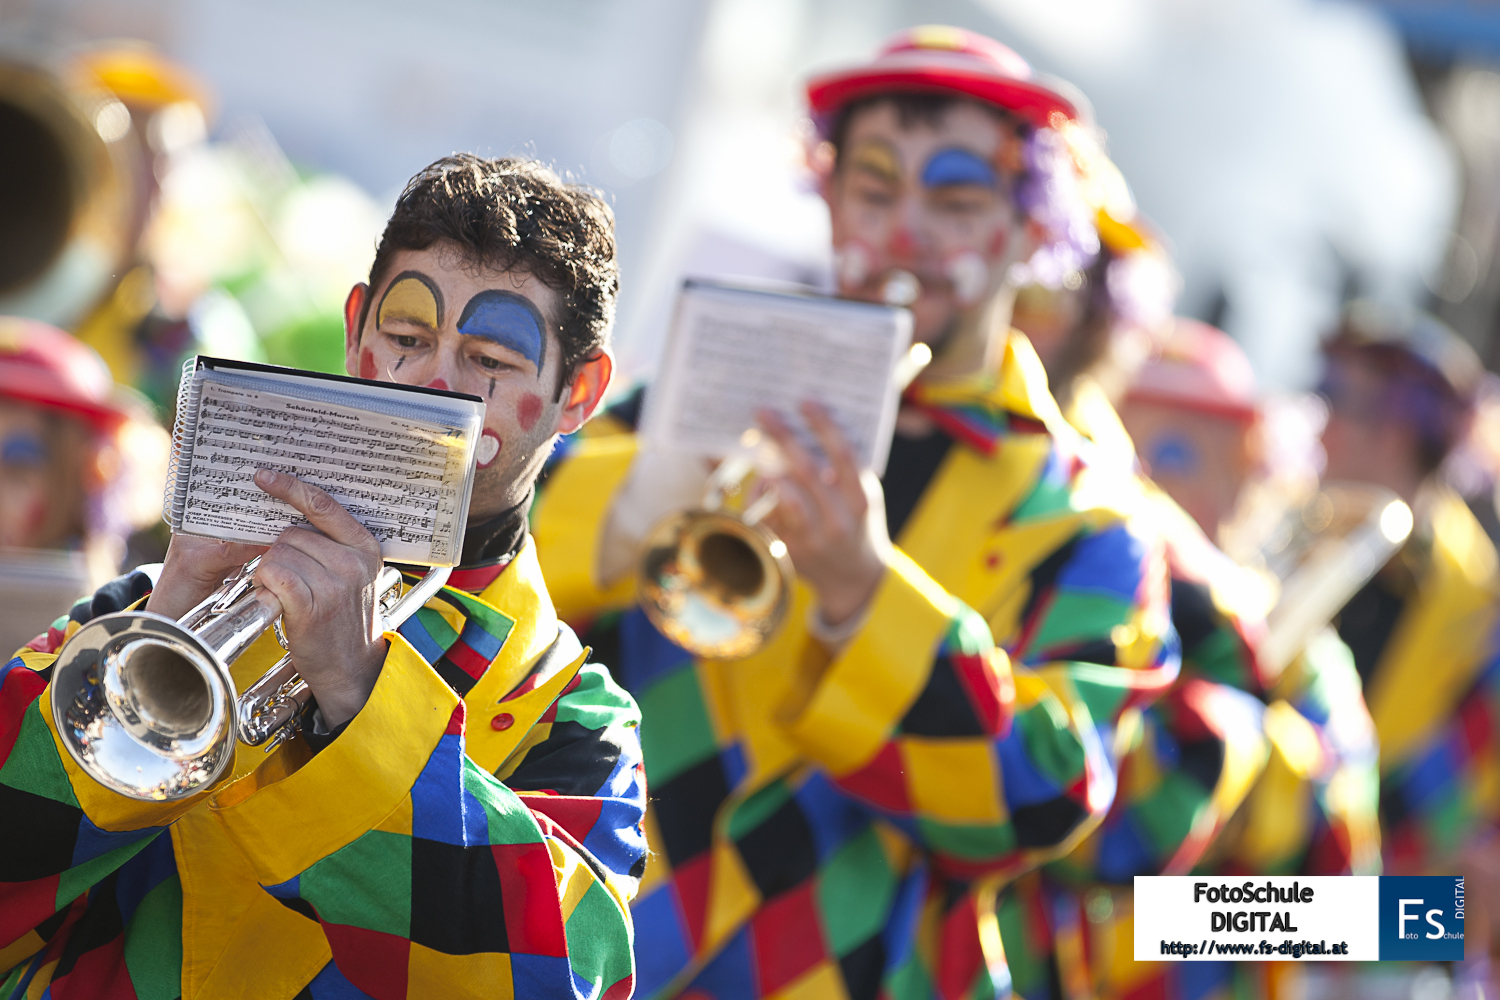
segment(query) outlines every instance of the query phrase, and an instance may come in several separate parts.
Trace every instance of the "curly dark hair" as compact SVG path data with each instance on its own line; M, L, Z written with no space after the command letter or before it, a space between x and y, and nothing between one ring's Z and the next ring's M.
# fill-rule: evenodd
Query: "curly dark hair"
M440 242L452 245L470 265L527 272L559 294L562 315L549 317L557 328L562 364L557 392L559 397L581 363L604 348L614 317L618 285L613 212L598 192L582 185L565 183L552 169L537 161L515 157L487 159L468 153L444 157L420 171L406 185L380 239L369 276L372 296L367 296L359 323L362 331L374 291L389 273L394 255L401 250L422 250Z

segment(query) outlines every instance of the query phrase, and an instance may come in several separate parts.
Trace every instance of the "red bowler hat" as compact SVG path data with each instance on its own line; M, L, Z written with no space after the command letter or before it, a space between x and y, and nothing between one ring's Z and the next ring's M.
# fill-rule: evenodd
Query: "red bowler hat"
M814 77L806 87L811 114L824 119L854 100L890 92L931 92L960 94L999 106L1037 127L1049 126L1054 115L1077 121L1085 105L1080 95L1069 96L1070 85L1040 77L1021 56L995 40L960 28L931 24L898 32L869 64Z
M1258 413L1256 379L1246 353L1229 335L1208 324L1185 318L1177 318L1158 358L1144 365L1127 394L1127 400L1153 403L1247 422L1255 419Z
M16 317L0 316L0 399L13 399L75 414L101 430L113 429L127 419L129 415L117 402L116 386L106 365L94 351L63 331L39 321Z

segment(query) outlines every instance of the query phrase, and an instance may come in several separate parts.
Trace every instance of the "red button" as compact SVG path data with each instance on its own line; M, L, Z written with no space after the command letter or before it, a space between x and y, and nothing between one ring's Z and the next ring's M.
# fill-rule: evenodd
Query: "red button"
M511 728L514 723L514 719L512 715L507 713L502 713L492 718L491 725L492 729L499 731L503 731Z

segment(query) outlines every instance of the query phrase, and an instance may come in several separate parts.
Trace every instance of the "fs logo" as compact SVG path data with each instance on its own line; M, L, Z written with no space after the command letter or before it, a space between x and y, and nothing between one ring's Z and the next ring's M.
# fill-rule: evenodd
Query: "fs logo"
M1379 884L1380 908L1380 960L1462 961L1464 945L1465 888L1462 876L1381 876Z

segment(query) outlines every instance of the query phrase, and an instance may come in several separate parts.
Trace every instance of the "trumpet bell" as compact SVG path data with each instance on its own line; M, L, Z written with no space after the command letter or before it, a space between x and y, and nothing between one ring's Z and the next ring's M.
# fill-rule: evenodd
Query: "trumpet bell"
M82 626L69 640L56 663L51 690L55 699L72 692L71 701L53 701L54 718L65 746L92 777L114 790L136 799L160 801L180 799L216 782L234 758L233 727L227 724L235 708L235 691L206 644L176 621L150 612L124 612L101 617Z
M644 612L662 634L689 652L706 659L728 659L746 656L764 644L781 624L789 607L794 572L784 543L765 529L728 514L698 510L679 513L661 522L645 540L637 594Z

